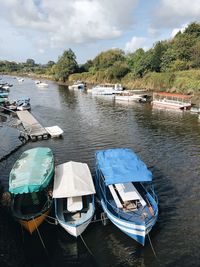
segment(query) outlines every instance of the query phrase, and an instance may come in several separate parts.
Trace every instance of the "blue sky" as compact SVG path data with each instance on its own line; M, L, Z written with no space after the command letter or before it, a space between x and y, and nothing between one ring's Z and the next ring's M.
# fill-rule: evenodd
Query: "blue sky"
M71 48L76 54L78 63L84 63L89 59L93 59L99 52L114 48L119 48L125 50L125 52L133 52L138 48L150 49L157 40L171 39L178 30L183 30L191 22L200 21L200 0L93 0L0 0L1 7L0 12L0 60L13 60L19 62L24 62L28 58L32 58L38 63L46 63L50 60L56 61L65 49Z

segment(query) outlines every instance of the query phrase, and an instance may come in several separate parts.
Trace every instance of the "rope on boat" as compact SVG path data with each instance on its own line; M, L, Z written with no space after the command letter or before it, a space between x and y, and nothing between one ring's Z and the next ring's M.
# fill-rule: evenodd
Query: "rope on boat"
M81 234L80 233L80 237L86 248L92 257L94 257L94 256L89 248L83 238Z
M157 255L156 254L151 241L149 233L147 235L152 249L154 255L157 260Z
M57 219L51 216L47 215L44 216L46 216L45 221L50 224L53 225L58 225L58 223ZM55 222L51 222L46 218L49 218L53 220Z
M40 233L38 228L35 222L34 218L32 218L33 221L35 225L38 235L43 246L47 254L48 254L46 247Z

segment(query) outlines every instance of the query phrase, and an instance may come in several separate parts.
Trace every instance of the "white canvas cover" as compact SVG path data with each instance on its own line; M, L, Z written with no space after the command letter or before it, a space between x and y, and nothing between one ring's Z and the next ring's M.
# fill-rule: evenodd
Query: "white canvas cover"
M86 195L95 194L95 190L91 174L88 165L85 163L76 162L70 161L57 166L56 166L55 170L55 174L53 192L53 198L58 198L73 197Z

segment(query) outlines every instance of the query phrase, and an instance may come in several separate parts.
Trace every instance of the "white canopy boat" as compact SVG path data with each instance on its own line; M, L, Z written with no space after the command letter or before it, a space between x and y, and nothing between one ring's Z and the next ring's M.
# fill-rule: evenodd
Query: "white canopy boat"
M55 211L56 217L59 223L67 232L73 236L77 237L82 234L91 221L93 217L95 209L94 202L94 198L95 190L91 174L88 166L86 163L76 162L70 161L57 166L56 166L53 192L53 196L55 203Z

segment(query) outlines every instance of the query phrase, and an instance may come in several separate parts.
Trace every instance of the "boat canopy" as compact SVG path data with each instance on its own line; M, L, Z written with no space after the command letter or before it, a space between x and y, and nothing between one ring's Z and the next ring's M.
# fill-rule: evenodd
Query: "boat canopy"
M54 184L53 193L53 198L57 198L74 197L87 195L94 194L95 190L91 174L88 166L86 163L76 162L70 161L57 166L56 165L55 172Z
M38 147L26 151L22 153L21 157L16 161L10 173L9 182L9 191L14 194L30 193L39 191L47 187L54 173L54 158L51 148Z
M104 176L106 185L122 183L133 182L146 182L152 180L152 174L147 168L144 162L140 160L138 156L130 149L124 148L113 149L103 150L96 152L97 166Z

